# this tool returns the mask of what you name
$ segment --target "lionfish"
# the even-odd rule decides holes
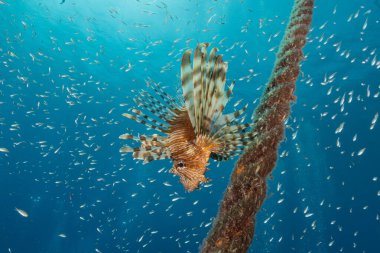
[[[138,109],[132,108],[131,113],[123,113],[124,116],[159,132],[150,136],[144,135],[135,136],[131,134],[124,134],[120,136],[121,139],[138,141],[141,147],[133,148],[129,146],[123,146],[119,152],[132,152],[134,158],[143,160],[144,164],[154,160],[169,159],[173,160],[173,166],[170,172],[179,176],[181,182],[188,192],[198,188],[200,183],[209,182],[204,174],[210,157],[215,160],[224,160],[239,154],[250,142],[255,135],[247,131],[252,125],[242,123],[244,119],[243,115],[249,105],[231,113],[223,114],[224,109],[232,94],[234,82],[225,90],[227,65],[222,59],[222,55],[216,55],[218,49],[213,47],[207,59],[207,51],[208,43],[200,43],[195,51],[192,69],[191,64],[191,48],[183,54],[181,65],[181,76],[183,99],[175,99],[164,91],[159,85],[153,82],[147,82],[149,87],[154,91],[154,95],[144,90],[140,91],[134,100],[138,107],[143,108],[151,113],[153,118]]]

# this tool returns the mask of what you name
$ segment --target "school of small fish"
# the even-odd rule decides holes
[[[42,245],[35,252],[54,251],[64,242],[71,245],[73,252],[81,247],[86,252],[196,252],[211,227],[236,159],[225,163],[210,162],[210,180],[199,190],[188,194],[169,172],[170,164],[161,160],[144,166],[118,151],[124,143],[117,138],[125,132],[146,133],[138,125],[124,120],[121,116],[133,104],[131,91],[144,89],[145,80],[154,79],[169,94],[179,97],[181,56],[202,41],[210,41],[210,47],[218,47],[229,67],[227,82],[237,80],[230,107],[233,112],[242,103],[250,103],[246,115],[252,115],[253,110],[259,103],[274,62],[291,10],[252,1],[184,1],[182,5],[174,1],[135,0],[94,7],[85,12],[88,2],[58,1],[19,4],[5,0],[0,2],[2,41],[0,45],[0,189],[2,198],[0,223],[18,224],[0,230],[0,252],[23,252],[17,238],[31,238]],[[377,121],[380,109],[380,59],[374,33],[380,29],[379,6],[372,2],[356,2],[347,7],[344,1],[317,2],[296,91],[297,100],[286,123],[286,137],[279,150],[277,167],[268,183],[268,197],[256,221],[255,238],[251,250],[257,252],[293,251],[298,252],[371,252],[368,244],[376,239],[368,230],[380,232],[380,185],[378,163],[379,151],[374,149],[380,140],[380,127]],[[238,19],[227,11],[228,7],[242,12]],[[50,245],[39,238],[52,238]],[[21,12],[20,7],[37,13]],[[37,223],[47,219],[43,227]]]

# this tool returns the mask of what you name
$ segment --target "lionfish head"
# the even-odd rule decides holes
[[[172,173],[180,177],[180,180],[183,185],[187,191],[191,192],[192,191],[199,188],[199,184],[201,183],[205,183],[209,181],[204,175],[207,169],[206,167],[201,165],[195,166],[182,160],[173,160],[173,168],[169,171]]]

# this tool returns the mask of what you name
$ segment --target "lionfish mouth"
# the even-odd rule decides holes
[[[159,133],[148,136],[141,134],[136,136],[128,133],[119,137],[125,140],[133,140],[140,143],[140,147],[123,146],[119,151],[132,153],[135,159],[143,160],[144,164],[154,160],[171,159],[174,163],[171,172],[179,177],[186,190],[191,191],[198,188],[200,183],[204,183],[208,181],[204,175],[210,157],[215,160],[227,159],[241,153],[255,137],[254,133],[246,131],[252,125],[242,123],[247,106],[228,114],[223,114],[224,109],[232,94],[234,82],[225,90],[227,65],[222,59],[222,55],[216,55],[218,48],[213,48],[207,58],[207,51],[208,43],[200,43],[197,47],[194,54],[193,67],[191,67],[191,50],[187,50],[182,56],[181,69],[181,75],[183,99],[175,99],[164,91],[159,85],[151,81],[147,82],[148,86],[152,89],[152,93],[142,90],[135,96],[134,101],[140,109],[132,108],[131,113],[123,113],[124,116],[146,126],[147,129],[154,129]],[[147,116],[141,109],[148,112],[153,116]]]

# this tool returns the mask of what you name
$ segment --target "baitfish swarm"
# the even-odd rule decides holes
[[[210,157],[215,160],[227,159],[238,154],[245,149],[254,137],[254,133],[247,131],[252,125],[243,123],[243,114],[248,106],[229,114],[223,114],[224,109],[231,96],[234,83],[225,90],[227,65],[222,59],[222,55],[216,55],[218,49],[213,47],[207,59],[207,51],[208,43],[200,43],[195,51],[192,69],[190,59],[192,51],[188,50],[182,55],[181,70],[181,76],[183,99],[174,99],[164,91],[159,85],[152,82],[147,84],[154,90],[154,95],[142,90],[134,100],[137,105],[153,114],[152,118],[134,107],[131,111],[132,115],[124,112],[124,116],[159,132],[150,136],[143,135],[135,136],[131,134],[124,134],[120,136],[121,139],[137,141],[141,143],[140,147],[133,148],[129,146],[123,146],[119,151],[124,152],[132,152],[135,159],[142,159],[146,164],[154,160],[167,159],[172,159],[174,165],[170,172],[179,176],[181,182],[187,191],[192,191],[198,187],[200,183],[204,183],[208,181],[204,175]]]

